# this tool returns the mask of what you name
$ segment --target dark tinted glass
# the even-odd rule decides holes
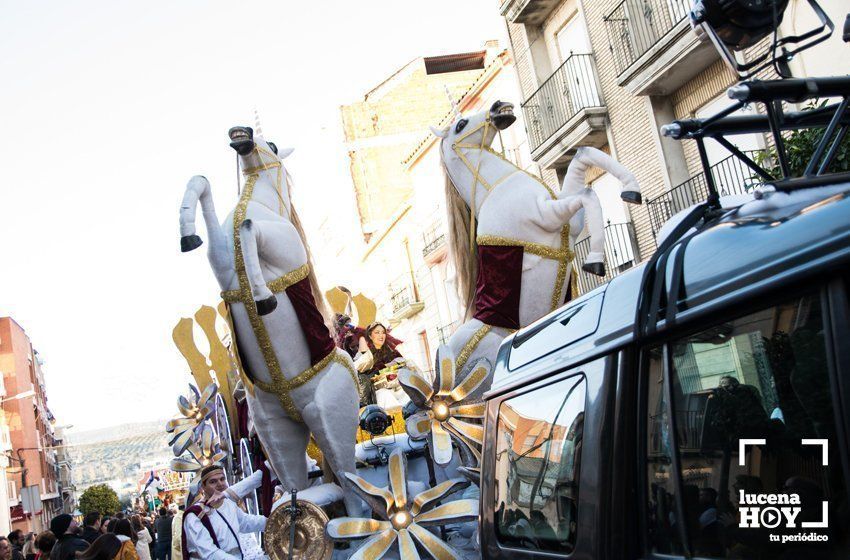
[[[655,552],[683,553],[679,532],[684,529],[693,555],[712,558],[847,558],[848,501],[839,452],[820,300],[815,294],[722,324],[671,344],[673,406],[681,467],[683,514],[679,516],[671,460],[670,422],[662,389],[664,374],[662,352],[653,352],[650,365],[648,434],[649,542]]]
[[[586,383],[583,376],[574,376],[562,381],[507,400],[500,407],[497,438],[495,514],[496,530],[500,543],[527,549],[568,552],[574,548],[577,523],[577,503],[586,392]]]

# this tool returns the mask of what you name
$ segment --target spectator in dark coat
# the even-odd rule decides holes
[[[89,547],[89,543],[74,534],[78,526],[72,515],[67,514],[60,514],[52,519],[50,525],[50,529],[58,539],[51,552],[50,560],[75,560],[77,552],[81,552],[85,550]]]
[[[155,523],[156,540],[155,551],[155,560],[170,560],[171,556],[172,526],[173,517],[168,509],[161,507],[159,511],[159,516]]]
[[[22,549],[24,542],[24,535],[22,530],[18,529],[11,532],[7,537],[12,549],[12,560],[24,560]]]
[[[91,544],[99,537],[101,533],[100,529],[101,525],[101,513],[94,511],[85,515],[84,520],[84,527],[81,536],[81,538]]]

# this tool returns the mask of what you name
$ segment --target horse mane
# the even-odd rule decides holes
[[[447,171],[441,149],[441,161],[445,182],[446,207],[449,245],[449,258],[455,269],[457,294],[464,309],[464,321],[468,321],[474,312],[473,305],[477,279],[477,242],[470,247],[470,235],[471,225],[470,208],[459,193]]]
[[[290,210],[290,220],[300,237],[307,256],[307,261],[309,268],[308,280],[311,288],[317,309],[321,314],[326,325],[330,330],[332,336],[335,336],[336,330],[326,303],[323,293],[320,289],[314,266],[311,252],[301,220],[296,211],[291,197],[292,185],[292,181],[288,171],[285,176],[287,192],[289,192]]]

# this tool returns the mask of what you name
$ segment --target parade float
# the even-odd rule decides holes
[[[291,182],[282,160],[291,153],[264,139],[260,126],[229,129],[230,146],[237,152],[244,183],[237,205],[220,226],[213,204],[210,182],[198,175],[188,182],[180,212],[181,250],[187,252],[203,244],[195,229],[196,207],[200,204],[207,231],[209,261],[224,299],[217,309],[206,306],[174,328],[174,340],[189,365],[197,384],[177,400],[180,415],[168,423],[176,472],[197,473],[211,463],[223,463],[231,481],[250,477],[254,469],[263,469],[263,485],[247,506],[270,517],[263,542],[270,558],[417,558],[422,554],[437,558],[478,558],[478,493],[484,412],[480,399],[491,383],[495,356],[503,337],[556,309],[572,297],[573,247],[580,231],[588,228],[592,250],[581,269],[590,274],[604,274],[602,211],[597,196],[583,184],[589,166],[599,166],[622,181],[624,201],[641,202],[635,177],[609,156],[595,149],[579,149],[559,192],[514,165],[490,147],[497,134],[515,121],[512,104],[497,102],[488,109],[464,118],[455,107],[445,128],[433,129],[440,141],[448,201],[451,245],[467,320],[438,351],[434,379],[407,363],[394,363],[372,379],[385,390],[404,391],[408,405],[390,411],[373,404],[358,412],[356,373],[350,355],[338,347],[313,270],[308,245],[290,196]],[[374,319],[375,305],[340,288],[324,294],[338,316],[350,317],[356,307],[356,329]],[[193,337],[199,330],[206,335],[210,353],[201,353]]]

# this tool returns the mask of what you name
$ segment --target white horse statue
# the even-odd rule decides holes
[[[641,203],[639,187],[633,174],[605,153],[593,148],[579,148],[568,169],[560,191],[556,192],[538,178],[522,170],[490,147],[496,135],[516,121],[512,104],[498,101],[488,109],[468,117],[461,116],[455,107],[455,117],[447,128],[431,130],[440,140],[440,154],[445,173],[450,245],[460,299],[467,306],[466,320],[438,352],[438,365],[449,356],[454,362],[453,373],[439,372],[433,390],[427,386],[432,382],[409,370],[401,372],[399,378],[415,403],[432,408],[431,417],[443,417],[433,412],[449,391],[439,391],[440,382],[448,388],[463,386],[456,396],[461,402],[475,402],[489,388],[492,378],[477,371],[483,360],[492,369],[500,343],[511,332],[527,325],[563,305],[568,298],[575,242],[586,225],[590,238],[590,252],[581,269],[596,275],[604,275],[604,226],[601,206],[597,195],[585,186],[585,174],[592,165],[609,172],[622,183],[621,198],[630,203]],[[468,407],[461,412],[467,418],[480,418],[481,411]],[[480,430],[469,428],[466,439],[477,440]],[[461,384],[474,368],[477,380]],[[410,433],[419,420],[418,416],[407,424]]]
[[[256,430],[274,470],[285,489],[305,489],[308,483],[305,453],[312,432],[331,470],[343,481],[343,473],[355,471],[354,444],[358,419],[358,393],[353,365],[348,355],[336,349],[323,315],[322,293],[318,289],[302,227],[291,203],[289,177],[282,161],[292,150],[278,151],[274,144],[263,139],[261,131],[239,126],[229,130],[231,146],[239,155],[240,166],[246,181],[238,203],[221,226],[216,216],[209,181],[200,175],[189,180],[180,211],[181,248],[185,253],[202,244],[195,231],[196,204],[200,201],[209,238],[208,259],[230,310],[241,363],[254,383],[253,395],[249,392],[249,406]],[[346,490],[344,503],[350,515],[359,513],[359,500]]]

